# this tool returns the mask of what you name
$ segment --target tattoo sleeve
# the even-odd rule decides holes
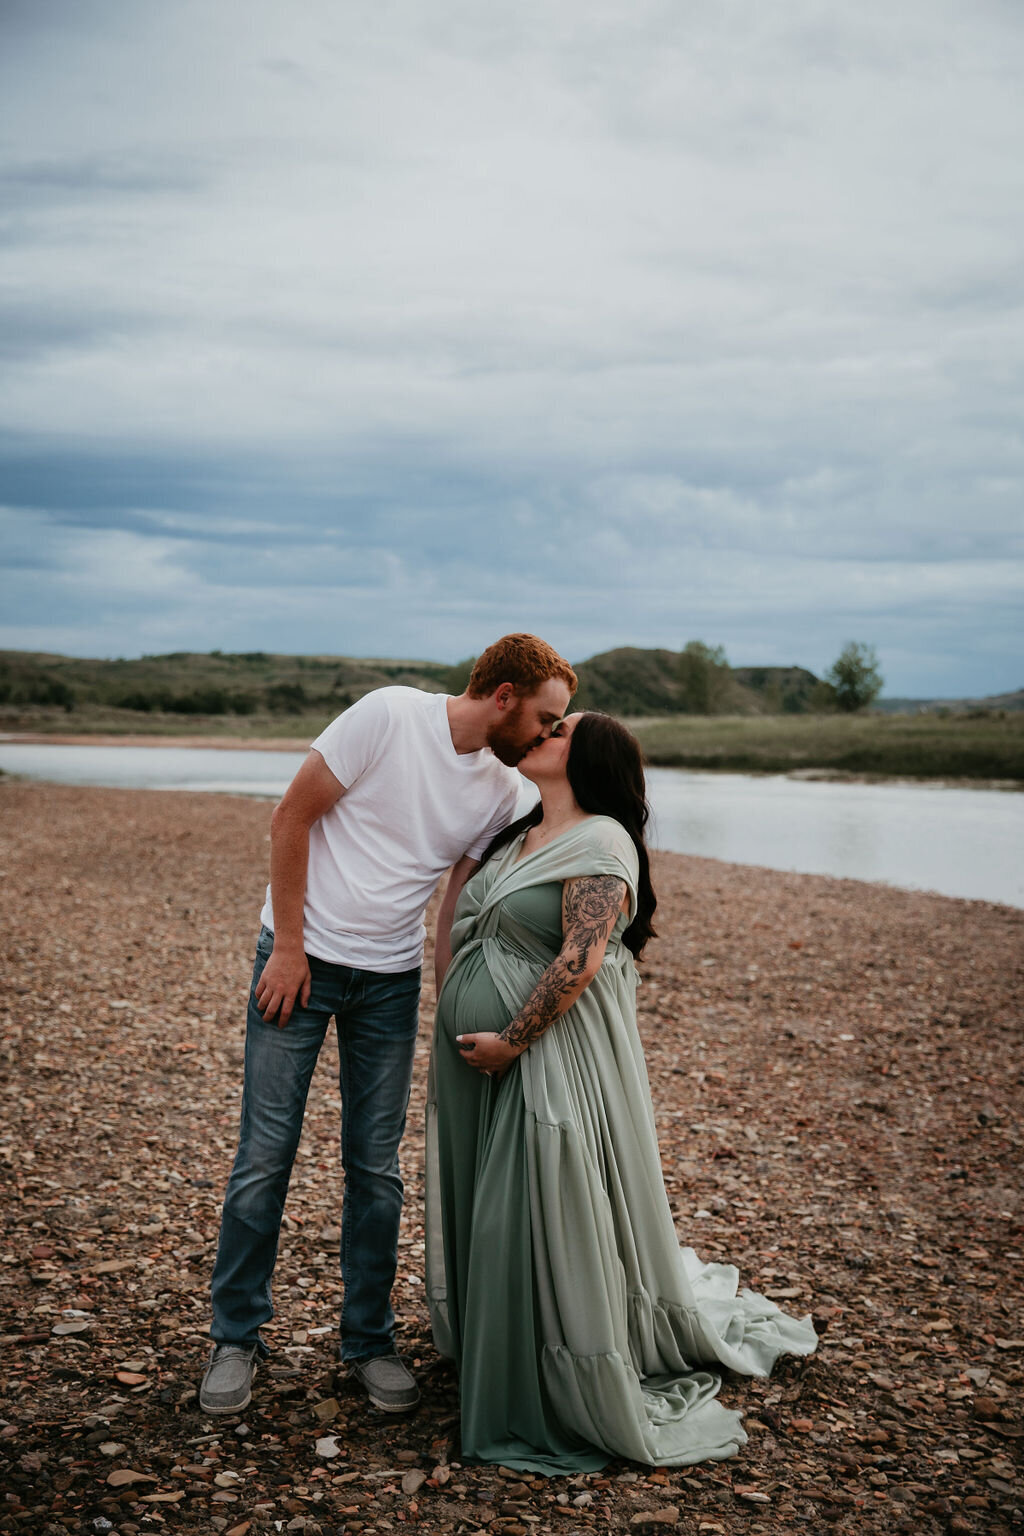
[[[568,1009],[585,988],[590,974],[600,961],[626,893],[626,883],[616,876],[594,876],[565,882],[562,901],[563,943],[560,953],[543,974],[522,1008],[501,1033],[501,1039],[518,1048],[525,1049]]]

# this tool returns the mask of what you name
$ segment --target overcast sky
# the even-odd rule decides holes
[[[2,0],[0,17],[0,646],[99,656],[210,648],[461,659],[508,629],[535,629],[575,661],[618,644],[679,648],[690,637],[724,645],[732,663],[800,663],[822,672],[849,637],[876,645],[889,694],[986,694],[1024,685],[1024,12],[1018,0],[861,0],[857,7],[789,0],[523,0],[497,7],[470,0],[160,0]]]

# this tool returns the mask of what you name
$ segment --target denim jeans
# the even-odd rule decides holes
[[[392,1351],[394,1319],[390,1298],[397,1264],[397,1242],[403,1194],[397,1151],[404,1130],[417,1029],[420,969],[392,975],[361,970],[308,957],[313,982],[307,1007],[296,1006],[286,1027],[264,1021],[255,1002],[255,988],[273,948],[273,935],[265,927],[260,933],[249,999],[239,1147],[226,1190],[217,1258],[212,1281],[213,1339],[219,1343],[259,1343],[258,1329],[272,1318],[271,1284],[286,1193],[299,1140],[310,1079],[332,1015],[338,1035],[342,1113],[341,1152],[344,1182],[340,1253],[344,1295],[341,1317],[341,1356],[348,1361]]]

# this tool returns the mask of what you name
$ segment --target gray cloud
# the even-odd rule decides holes
[[[46,161],[35,160],[6,166],[0,174],[0,193],[12,202],[51,203],[62,208],[79,203],[94,203],[97,197],[123,198],[145,196],[163,192],[196,192],[204,181],[195,164],[185,164],[173,156],[140,158],[122,154],[115,156],[80,155]]]
[[[461,3],[278,6],[187,0],[173,8],[15,6],[7,13],[0,82],[10,127],[0,170],[4,246],[0,251],[0,558],[28,575],[0,635],[3,643],[125,653],[190,645],[467,655],[499,627],[533,624],[576,657],[614,643],[677,645],[698,632],[742,659],[827,662],[850,633],[878,643],[892,692],[1017,687],[1024,490],[1024,177],[1019,154],[1024,25],[1013,7],[866,4],[851,14],[796,0],[768,9],[737,0],[713,8],[527,3],[502,12]]]

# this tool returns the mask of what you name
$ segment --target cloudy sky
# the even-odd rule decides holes
[[[849,637],[877,646],[889,694],[990,693],[1024,685],[1021,633],[1024,529],[1024,14],[1017,0],[861,0],[856,7],[797,0],[521,0],[501,7],[472,0],[161,0],[3,0],[0,17],[0,646],[102,656],[219,648],[461,659],[509,628],[536,629],[575,661],[615,645],[723,644],[732,663],[801,663],[821,672]]]

